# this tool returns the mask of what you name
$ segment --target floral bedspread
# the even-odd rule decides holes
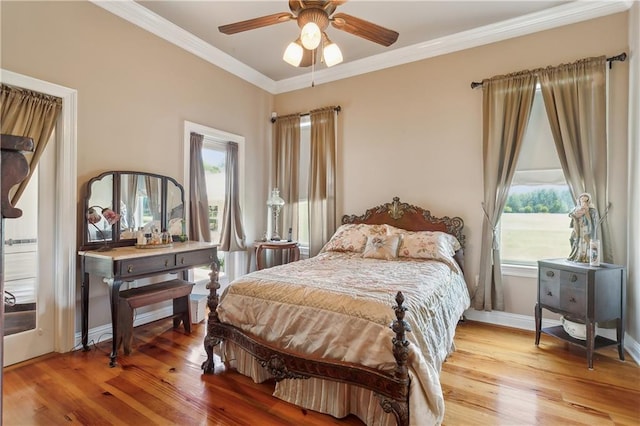
[[[411,343],[409,360],[412,385],[410,396],[410,412],[422,419],[430,418],[439,423],[444,412],[444,402],[438,376],[441,366],[452,349],[456,324],[465,309],[469,307],[469,294],[462,274],[444,262],[411,259],[390,261],[364,258],[358,253],[324,252],[313,258],[254,272],[237,279],[223,293],[217,310],[221,322],[231,324],[282,348],[330,359],[357,363],[384,370],[392,370],[396,364],[392,352],[392,339],[394,335],[389,326],[395,318],[393,308],[397,291],[403,292],[408,310],[405,318],[412,330],[406,337]]]

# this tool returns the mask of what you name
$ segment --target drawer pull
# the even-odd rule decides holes
[[[552,292],[551,291],[547,291],[546,295],[549,296],[553,296]]]
[[[553,271],[547,271],[546,274],[549,277],[553,277],[555,275]]]
[[[576,303],[576,299],[573,297],[571,297],[569,301],[572,303]]]
[[[133,267],[132,265],[128,265],[127,271],[128,273],[132,273],[133,271]]]
[[[575,282],[579,279],[578,278],[575,274],[572,274],[571,279],[570,277],[571,282]]]
[[[184,264],[185,263],[185,259],[183,256],[180,261],[181,264]]]
[[[165,259],[164,266],[167,267],[168,267],[169,263],[169,260],[167,259]]]

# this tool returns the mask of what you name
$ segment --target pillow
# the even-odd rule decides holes
[[[451,252],[451,256],[453,256],[457,250],[461,249],[461,245],[457,238],[454,236],[445,232],[439,231],[409,231],[399,228],[394,227],[390,225],[387,225],[389,235],[398,234],[402,236],[411,235],[423,235],[427,238],[434,238],[440,240],[440,243],[446,246],[450,246],[450,250],[446,250]]]
[[[351,224],[344,224],[339,227],[331,238],[322,249],[321,252],[331,251],[346,252],[352,252],[363,253],[367,241],[367,237],[372,236],[383,236],[387,234],[387,229],[385,225]]]
[[[364,258],[371,258],[376,259],[391,260],[397,257],[401,237],[398,235],[388,235],[384,236],[368,236],[363,255]]]
[[[418,232],[407,232],[401,233],[402,237],[399,249],[399,256],[404,257],[430,259],[452,258],[455,254],[456,250],[460,248],[460,245],[456,238],[443,232],[435,231],[422,231]]]

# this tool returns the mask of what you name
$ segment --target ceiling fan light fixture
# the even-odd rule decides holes
[[[283,60],[293,66],[298,67],[302,61],[303,55],[303,48],[300,43],[300,39],[290,43],[286,49],[283,56]]]
[[[307,22],[302,28],[300,37],[303,47],[309,50],[312,50],[318,47],[320,43],[322,38],[322,34],[320,29],[318,25],[314,22]]]
[[[331,67],[332,66],[340,63],[344,60],[339,46],[331,41],[326,34],[323,34],[323,55],[324,61],[327,67]]]

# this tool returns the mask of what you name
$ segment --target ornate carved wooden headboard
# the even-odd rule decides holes
[[[459,217],[436,217],[431,215],[430,211],[407,203],[400,202],[399,197],[394,197],[392,202],[383,204],[369,209],[362,215],[358,216],[354,215],[344,215],[342,218],[342,224],[356,223],[373,224],[388,224],[392,226],[410,231],[438,231],[445,232],[454,236],[458,239],[462,248],[456,252],[455,259],[462,269],[464,265],[464,255],[463,250],[465,243],[465,237],[462,231],[464,226],[463,220]]]

